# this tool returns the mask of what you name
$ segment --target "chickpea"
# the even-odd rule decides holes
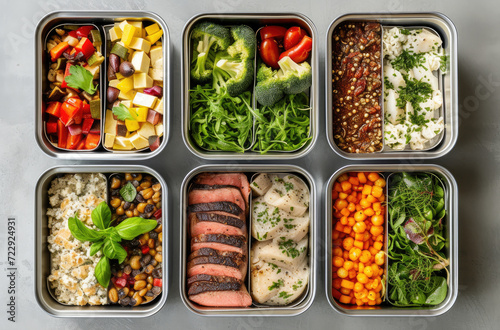
[[[155,228],[154,231],[158,233],[160,233],[162,230],[162,224],[161,224]]]
[[[146,288],[143,289],[139,291],[139,295],[142,297],[145,296],[146,292],[147,294],[148,289]]]
[[[136,207],[133,211],[133,216],[138,217],[140,214],[138,210],[137,209]]]
[[[153,249],[150,249],[149,252],[150,255],[154,257],[156,255],[157,251]]]
[[[133,211],[129,210],[128,209],[125,213],[129,218],[134,216],[134,215]]]
[[[147,181],[144,181],[139,185],[144,189],[151,187],[151,182]]]
[[[116,214],[119,215],[123,215],[125,212],[123,208],[123,206],[122,208],[121,206],[116,209]]]
[[[152,284],[154,280],[154,279],[151,275],[147,277],[147,280],[148,284]]]
[[[145,280],[147,278],[147,274],[143,273],[141,273],[137,275],[133,278],[138,281],[141,280]]]
[[[136,304],[133,306],[137,306],[141,304],[143,300],[143,299],[139,294],[137,291],[133,296],[133,300],[134,299],[136,300]]]
[[[162,242],[162,233],[160,233],[159,232],[158,237],[159,242]]]
[[[158,262],[162,262],[162,257],[161,253],[157,253],[154,258],[156,258],[154,259]]]
[[[134,290],[138,291],[141,290],[146,287],[147,283],[145,282],[147,281],[141,280],[134,282]]]
[[[126,173],[125,175],[125,179],[126,181],[130,181],[134,180],[134,179],[130,173]]]
[[[136,270],[141,268],[140,261],[141,257],[139,256],[133,256],[130,260],[130,265],[132,268],[132,269]]]
[[[141,175],[140,173],[136,175],[135,180],[139,181],[139,183],[142,179],[142,173]]]
[[[154,202],[155,204],[159,202],[160,202],[161,198],[161,196],[160,192],[157,191],[157,193],[156,191],[152,197],[153,204]]]
[[[154,185],[153,184],[152,188],[155,192],[159,192],[161,188],[161,184],[159,183],[158,183]]]
[[[116,189],[120,188],[121,182],[122,181],[117,178],[118,177],[114,177],[112,178],[111,187],[112,189]]]
[[[146,287],[148,290],[151,290],[153,286],[152,285],[151,283],[148,283]]]
[[[154,249],[155,244],[155,240],[151,238],[148,240],[148,245],[150,249]]]
[[[144,189],[141,193],[145,200],[149,199],[153,196],[154,192],[152,188],[146,188],[148,189]]]
[[[118,294],[116,288],[115,289],[114,287],[110,289],[108,293],[108,296],[111,302],[116,303],[118,300]]]
[[[110,203],[112,207],[117,208],[121,205],[121,200],[118,198],[113,198]]]
[[[136,208],[139,213],[144,213],[145,208],[147,204],[148,203],[140,203],[136,206],[138,207]]]
[[[150,233],[146,233],[142,235],[142,239],[143,239],[147,241],[149,241],[149,237],[150,239],[149,234]]]
[[[150,265],[149,264],[146,268],[146,271],[145,269],[146,274],[151,274],[154,269],[154,266]]]

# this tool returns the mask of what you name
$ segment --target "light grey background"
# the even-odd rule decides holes
[[[496,174],[500,159],[499,103],[500,99],[500,41],[499,6],[485,0],[440,1],[422,0],[411,2],[399,0],[347,1],[251,1],[247,0],[161,1],[100,1],[34,0],[28,1],[3,1],[0,16],[1,115],[0,124],[0,329],[89,329],[93,328],[128,329],[169,328],[246,329],[258,327],[280,329],[360,329],[476,329],[497,328],[500,323],[500,286],[498,282],[500,266],[500,225],[499,180]],[[182,142],[180,126],[180,69],[181,35],[185,22],[195,14],[207,12],[300,12],[309,17],[316,26],[319,38],[320,64],[320,129],[318,143],[309,155],[292,163],[305,167],[314,177],[321,196],[325,182],[336,169],[349,163],[336,155],[327,144],[324,126],[324,60],[325,34],[330,23],[339,15],[351,12],[395,12],[439,11],[450,17],[457,27],[459,38],[459,112],[461,120],[457,145],[449,155],[431,162],[443,165],[453,173],[459,184],[459,246],[460,262],[458,299],[453,308],[443,316],[432,318],[360,318],[341,316],[328,306],[324,291],[324,269],[321,249],[318,287],[315,302],[309,310],[298,317],[284,318],[204,318],[196,316],[187,310],[180,300],[178,285],[179,221],[179,195],[180,184],[188,171],[204,162],[190,154]],[[59,319],[49,316],[36,305],[33,287],[33,260],[34,186],[40,174],[53,165],[86,163],[77,161],[57,161],[44,155],[36,145],[33,132],[34,100],[34,67],[33,32],[38,19],[53,10],[147,10],[157,12],[168,24],[173,47],[173,98],[171,136],[169,143],[160,155],[152,160],[138,163],[152,167],[163,175],[171,191],[171,279],[167,302],[161,311],[148,319]],[[15,325],[6,321],[7,281],[4,269],[6,256],[6,220],[9,215],[16,215],[18,241],[17,252],[18,268],[17,317]],[[323,216],[319,216],[320,238],[324,234]]]

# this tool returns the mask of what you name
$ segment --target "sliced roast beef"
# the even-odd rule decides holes
[[[197,236],[201,234],[214,234],[237,235],[247,236],[247,232],[245,222],[240,219],[241,218],[213,213],[198,212],[189,214],[191,236]]]
[[[209,212],[218,211],[223,212],[245,218],[245,214],[244,210],[239,207],[238,205],[231,202],[219,201],[221,202],[214,202],[194,204],[188,206],[188,212]]]
[[[196,303],[200,305],[214,307],[247,307],[252,304],[252,300],[249,294],[244,285],[240,286],[239,290],[229,290],[225,291],[215,290],[202,290],[208,287],[206,286],[201,286],[201,289],[196,288],[196,291],[203,291],[197,294],[189,294],[189,299]]]
[[[198,282],[208,282],[219,283],[232,282],[236,281],[238,281],[233,278],[232,277],[220,276],[216,276],[204,274],[197,274],[199,275],[192,276],[188,278],[187,283],[188,287],[192,285],[193,283]],[[242,283],[243,282],[239,281],[238,282]]]
[[[204,190],[194,189],[189,192],[188,201],[189,199],[189,205],[205,203],[220,202],[230,202],[238,205],[245,213],[247,209],[246,202],[242,196],[241,191],[236,188],[230,187],[228,188],[224,188],[209,190]]]
[[[188,261],[190,261],[195,258],[203,256],[210,256],[229,257],[235,259],[240,259],[244,261],[246,261],[246,255],[234,252],[220,251],[214,249],[208,248],[202,248],[200,249],[192,252],[188,257]]]
[[[220,251],[236,252],[242,254],[247,255],[246,246],[246,236],[235,236],[219,234],[203,234],[193,237],[191,241],[191,250],[194,251],[198,250],[202,248],[211,248]]]
[[[246,258],[242,258],[225,256],[213,255],[207,256],[201,256],[193,258],[188,262],[188,268],[195,265],[206,264],[216,264],[236,268],[240,268],[246,264]]]
[[[248,201],[250,192],[250,186],[247,178],[245,174],[241,173],[201,173],[193,179],[195,184],[215,186],[234,186],[239,188],[243,197],[248,205]]]
[[[216,276],[222,276],[231,277],[240,280],[244,280],[246,276],[246,271],[247,265],[245,264],[243,269],[227,266],[215,264],[200,264],[198,265],[188,265],[187,274],[188,278],[194,276],[203,274],[207,275]]]
[[[221,276],[215,276],[209,275],[208,280],[205,276],[197,275],[198,280],[192,280],[188,280],[188,295],[194,295],[205,292],[210,291],[229,291],[227,290],[236,291],[241,289],[242,282],[236,279],[231,277]],[[201,280],[202,277],[205,280]]]

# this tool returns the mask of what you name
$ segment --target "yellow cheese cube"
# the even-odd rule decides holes
[[[121,136],[117,136],[115,139],[115,144],[114,142],[113,149],[116,150],[132,150],[133,148],[133,146],[129,139],[126,137]]]
[[[128,24],[133,25],[136,29],[134,36],[135,37],[142,37],[143,30],[142,25],[143,27],[142,21],[128,21]]]
[[[162,46],[155,46],[153,47],[152,47],[149,54],[151,63],[153,63],[153,64],[160,59],[164,58],[163,57],[163,51]]]
[[[115,134],[109,133],[105,133],[105,142],[104,144],[106,148],[113,148],[114,143],[116,136]]]
[[[121,92],[126,93],[130,91],[134,88],[134,81],[133,77],[128,77],[121,80],[119,84],[118,82],[116,89],[117,87]]]
[[[132,102],[136,105],[148,108],[154,108],[157,98],[156,96],[146,94],[139,92],[137,92]]]
[[[147,53],[149,52],[151,47],[151,43],[147,40],[142,38],[138,38],[134,37],[131,42],[130,44],[130,48],[140,51],[145,51],[143,52]]]
[[[162,99],[161,97],[157,103],[154,109],[156,111],[163,115],[164,111],[163,97]]]
[[[149,88],[153,86],[153,80],[148,74],[144,73],[136,73],[133,75],[134,83],[134,88],[136,89],[140,89]]]
[[[106,110],[105,120],[105,124],[104,133],[116,134],[116,132],[117,120],[114,119],[113,114],[111,110]]]
[[[142,34],[141,36],[144,40],[147,36],[147,34],[145,29],[142,29]]]
[[[150,69],[148,73],[154,81],[163,81],[163,71],[162,69],[150,68]]]
[[[125,124],[126,126],[128,131],[132,132],[138,130],[140,127],[139,122],[137,120],[133,120],[127,119],[125,120]]]
[[[125,93],[121,91],[120,92],[118,96],[119,99],[122,100],[133,100],[137,92],[138,91],[132,90],[128,91],[130,92]]]
[[[156,133],[155,128],[152,124],[148,122],[144,122],[141,126],[139,130],[136,132],[145,138],[149,138],[149,136],[157,134]]]
[[[130,23],[126,20],[123,21],[118,24],[118,27],[122,30],[120,31],[124,31],[124,27],[128,24]],[[115,25],[116,27],[116,22]]]
[[[153,23],[155,24],[150,25],[146,27],[145,26],[145,30],[149,36],[159,31],[160,29],[158,24],[157,23]]]
[[[129,139],[132,144],[136,149],[140,149],[147,148],[149,145],[148,140],[142,136],[136,133],[135,133],[131,135]]]
[[[117,40],[121,39],[122,35],[122,31],[119,26],[114,26],[109,30],[109,34],[111,42],[117,41]]]
[[[114,79],[110,81],[109,82],[109,86],[111,87],[115,87],[115,89],[119,82],[121,81],[118,79]]]
[[[163,128],[164,130],[163,124],[159,123],[156,125],[155,126],[155,131],[157,136],[159,137],[163,136]]]
[[[138,108],[134,108],[137,116],[136,120],[139,122],[146,122],[147,118],[147,116],[149,109],[145,107],[140,107]]]
[[[141,72],[147,73],[150,65],[150,59],[146,53],[142,51],[135,51],[133,55],[131,61],[136,73],[140,73]]]
[[[126,100],[119,102],[124,105],[128,108],[132,108],[133,107],[132,102],[131,100]]]
[[[147,36],[147,39],[151,42],[149,43],[153,44],[161,38],[163,34],[163,32],[164,31],[160,30],[151,35]]]
[[[122,36],[121,40],[126,47],[130,47],[129,46],[134,36],[135,30],[136,32],[136,27],[130,24],[126,24],[124,27]]]

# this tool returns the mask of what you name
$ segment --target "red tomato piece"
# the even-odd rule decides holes
[[[284,46],[285,50],[287,50],[291,48],[297,44],[302,40],[304,36],[307,36],[307,33],[303,28],[296,26],[289,28],[286,32],[284,40]]]
[[[259,51],[262,61],[267,65],[275,69],[279,69],[278,61],[280,56],[279,53],[279,48],[276,40],[272,38],[268,38],[263,40],[260,45]]]
[[[282,39],[284,37],[287,30],[284,27],[280,26],[266,26],[259,30],[261,40],[264,40],[270,38]]]
[[[289,56],[294,62],[299,63],[305,61],[308,57],[312,49],[312,38],[308,37],[309,36],[304,36],[299,44],[298,44],[282,53],[279,57],[279,59],[281,59],[286,56]]]

